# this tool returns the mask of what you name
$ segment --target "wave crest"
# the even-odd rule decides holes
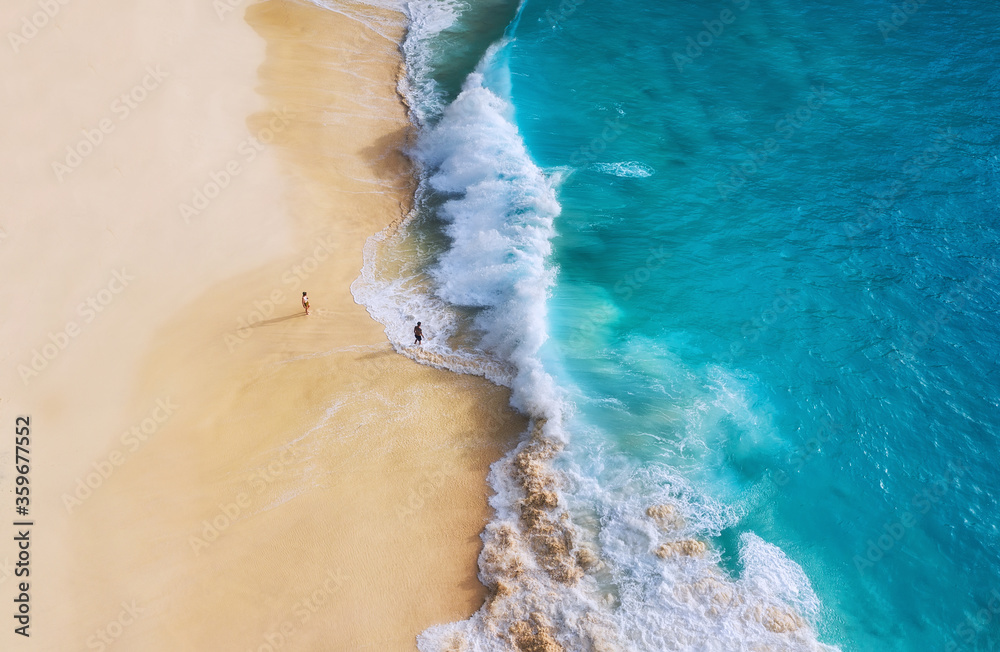
[[[792,563],[766,572],[753,569],[776,560],[776,549],[755,538],[743,541],[748,569],[743,579],[734,580],[719,570],[720,553],[707,542],[708,530],[688,492],[662,489],[684,485],[680,480],[650,475],[646,482],[601,487],[595,479],[574,474],[570,463],[560,460],[569,441],[563,421],[567,401],[537,356],[547,337],[547,302],[555,274],[548,262],[559,206],[555,190],[557,180],[534,165],[512,117],[502,43],[493,47],[454,101],[439,111],[432,126],[415,111],[414,119],[423,129],[411,154],[421,175],[416,208],[403,225],[397,225],[368,240],[362,276],[351,286],[356,298],[381,323],[396,350],[425,363],[483,376],[512,388],[511,404],[532,419],[521,445],[493,465],[489,477],[495,516],[483,533],[478,576],[489,593],[484,606],[466,621],[432,627],[417,637],[420,651],[559,650],[830,650],[816,642],[814,627],[802,617],[814,617],[815,597]],[[448,242],[426,267],[407,266],[416,244],[395,255],[391,246],[407,239],[406,224],[418,215],[441,222]],[[649,177],[654,170],[638,162],[603,164],[615,176]],[[423,347],[409,346],[411,326],[421,318],[428,338]]]

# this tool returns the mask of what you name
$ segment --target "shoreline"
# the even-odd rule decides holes
[[[480,535],[489,517],[487,472],[516,442],[526,422],[508,406],[509,391],[483,380],[414,363],[393,351],[380,326],[350,294],[367,238],[404,215],[415,184],[400,147],[412,132],[397,90],[403,17],[369,7],[345,5],[345,9],[377,13],[380,35],[346,16],[286,0],[264,0],[223,17],[200,5],[149,7],[118,0],[122,14],[109,22],[105,12],[61,14],[62,57],[20,74],[15,83],[72,85],[90,60],[98,73],[65,133],[89,123],[129,80],[118,57],[159,60],[168,77],[61,186],[45,173],[18,179],[23,194],[51,195],[52,208],[35,221],[0,224],[10,239],[45,255],[15,257],[18,285],[48,298],[43,310],[2,331],[13,344],[3,388],[5,416],[29,412],[50,434],[38,444],[39,522],[44,524],[36,552],[47,565],[35,599],[39,622],[60,623],[35,634],[41,649],[83,648],[108,636],[119,649],[254,649],[281,639],[284,649],[416,649],[416,635],[433,625],[466,619],[483,604],[486,590],[477,580]],[[107,285],[115,270],[133,278],[38,376],[23,386],[14,369],[46,340],[38,338]],[[131,25],[146,35],[112,56],[106,44]],[[82,193],[96,207],[65,228]],[[22,306],[24,289],[4,283],[5,299]],[[301,291],[308,290],[315,313],[306,318],[297,304]],[[96,34],[82,58],[75,35]],[[12,146],[20,152],[36,147],[30,133]],[[56,264],[65,272],[46,284],[46,271]],[[47,56],[41,36],[31,47]],[[64,120],[53,106],[50,121]]]

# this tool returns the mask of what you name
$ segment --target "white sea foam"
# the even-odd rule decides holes
[[[429,42],[441,32],[453,25],[460,12],[460,4],[455,0],[433,0],[417,2],[406,2],[405,9],[409,22],[408,34],[402,46],[407,67],[407,74],[400,82],[399,90],[409,101],[412,117],[418,126],[426,125],[429,119],[440,114],[443,107],[440,89],[430,73],[430,51]]]
[[[414,122],[423,129],[411,155],[422,175],[415,213],[368,240],[362,274],[351,287],[355,297],[383,325],[395,349],[420,361],[463,372],[478,373],[512,388],[512,404],[532,418],[533,428],[515,450],[492,466],[489,481],[496,493],[489,500],[496,514],[483,535],[484,547],[479,560],[480,578],[491,594],[486,604],[468,620],[430,628],[417,638],[422,652],[517,650],[830,650],[815,641],[814,619],[819,605],[802,571],[775,547],[752,535],[743,537],[739,552],[744,572],[736,580],[720,570],[721,553],[704,542],[738,520],[737,512],[697,492],[665,467],[637,468],[598,447],[582,458],[563,450],[570,439],[565,429],[566,400],[537,355],[547,336],[547,300],[554,273],[548,262],[558,207],[555,190],[560,179],[534,165],[513,120],[501,43],[492,48],[451,105],[440,107],[440,95],[428,76],[428,44],[455,16],[455,5],[444,1],[407,4],[412,29],[404,47],[410,79],[399,86],[409,99]],[[449,243],[440,253],[429,252],[407,226],[433,199]],[[621,162],[598,171],[618,176],[647,177],[655,171],[640,162]],[[738,390],[720,382],[713,402],[740,407]],[[420,319],[428,336],[422,348],[410,345],[413,322]]]
[[[556,416],[561,404],[555,386],[536,355],[546,337],[546,304],[554,273],[547,265],[554,220],[560,209],[553,189],[559,178],[546,175],[532,161],[512,120],[512,106],[485,83],[487,76],[503,87],[502,75],[484,66],[468,78],[459,96],[445,108],[434,125],[424,128],[411,155],[422,175],[418,206],[431,194],[449,197],[437,211],[451,244],[427,274],[415,269],[394,278],[382,272],[384,261],[374,262],[388,242],[406,237],[396,226],[369,240],[363,273],[351,288],[355,296],[381,322],[396,349],[423,361],[460,371],[478,373],[513,388],[513,405],[532,417],[549,418]],[[478,336],[474,350],[456,350],[448,344],[463,322],[454,306],[475,310],[470,326]],[[408,346],[412,324],[419,319],[429,337],[421,349]]]
[[[593,168],[602,173],[619,177],[630,178],[644,178],[652,176],[656,171],[650,166],[637,161],[625,161],[623,162],[601,163],[593,163]]]
[[[430,172],[429,185],[438,192],[453,195],[437,212],[448,223],[445,230],[452,244],[432,270],[436,296],[450,304],[481,309],[474,319],[474,327],[483,334],[478,347],[514,365],[513,404],[527,414],[548,419],[555,416],[559,401],[551,379],[544,371],[536,354],[546,338],[546,304],[553,275],[546,262],[551,250],[553,220],[560,210],[550,180],[530,159],[518,132],[510,120],[511,106],[485,85],[482,72],[471,74],[460,95],[444,112],[441,121],[420,140],[415,155]]]
[[[740,562],[744,568],[741,580],[748,589],[756,593],[774,596],[786,603],[793,606],[803,615],[814,618],[818,616],[821,604],[811,589],[807,578],[801,567],[789,559],[780,548],[766,542],[752,533],[744,533],[741,537]]]

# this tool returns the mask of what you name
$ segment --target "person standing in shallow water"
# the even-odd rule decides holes
[[[305,315],[309,315],[309,311],[310,305],[308,297],[305,291],[302,294],[302,305],[305,311]]]
[[[418,321],[416,326],[414,328],[414,334],[415,338],[414,345],[421,345],[423,335],[421,326],[421,322]]]

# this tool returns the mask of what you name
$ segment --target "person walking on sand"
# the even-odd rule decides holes
[[[418,321],[416,326],[414,328],[414,334],[415,338],[414,345],[421,345],[423,335],[421,327],[421,322]]]
[[[309,315],[310,303],[306,292],[303,290],[301,302],[303,307],[305,311],[305,315]]]

